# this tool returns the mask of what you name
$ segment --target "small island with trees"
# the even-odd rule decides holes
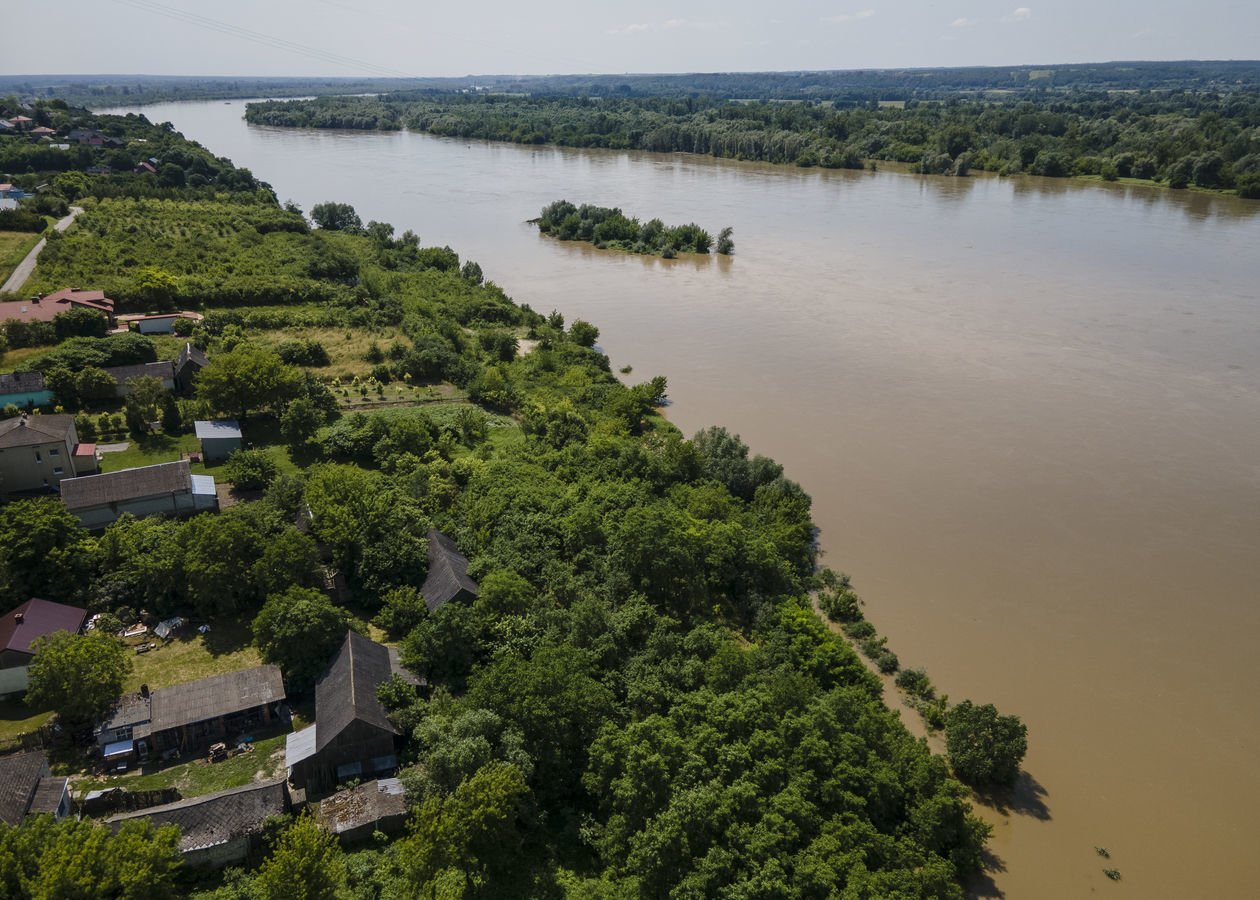
[[[543,208],[536,222],[541,233],[551,235],[565,241],[587,241],[599,249],[612,249],[636,254],[657,255],[670,260],[681,253],[707,254],[714,245],[711,235],[694,223],[672,227],[666,226],[658,217],[641,224],[637,218],[627,218],[619,208],[607,208],[585,204],[578,206],[566,200],[559,200]],[[729,255],[735,251],[731,227],[725,227],[719,234],[715,249],[718,254]]]

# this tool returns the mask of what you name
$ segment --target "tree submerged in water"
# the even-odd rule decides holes
[[[627,218],[619,208],[605,208],[585,204],[578,206],[566,200],[559,200],[542,209],[538,223],[540,231],[563,240],[579,240],[593,243],[597,248],[674,258],[681,253],[707,254],[714,243],[711,235],[694,223],[672,227],[665,225],[658,217],[641,224],[637,218]],[[731,253],[734,245],[730,237],[732,229],[728,227],[719,235],[718,253]]]

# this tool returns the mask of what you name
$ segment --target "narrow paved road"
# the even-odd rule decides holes
[[[40,252],[46,244],[46,239],[41,239],[32,249],[16,268],[0,289],[0,293],[13,292],[18,291],[34,269]],[[83,212],[83,208],[77,207],[72,207],[69,215],[61,219],[54,224],[54,230],[61,232],[65,231],[77,216]]]

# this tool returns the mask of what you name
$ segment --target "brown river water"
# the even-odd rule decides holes
[[[925,666],[941,692],[1019,714],[1029,727],[1030,749],[1014,804],[981,810],[996,825],[991,874],[972,888],[983,897],[1250,897],[1260,882],[1260,703],[1260,202],[1146,188],[1033,179],[925,178],[896,173],[829,172],[666,155],[526,148],[404,134],[297,131],[246,126],[237,103],[170,104],[143,110],[249,169],[303,207],[333,199],[475,260],[518,301],[595,322],[614,365],[633,364],[633,380],[668,375],[671,419],[686,432],[721,423],[775,459],[812,494],[827,564],[850,573],[871,618],[905,665]],[[561,197],[716,230],[733,225],[737,256],[664,261],[616,254],[542,238],[524,221]],[[1117,884],[1101,874],[1107,865],[1123,873]]]

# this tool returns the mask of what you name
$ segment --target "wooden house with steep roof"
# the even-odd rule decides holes
[[[348,780],[391,774],[398,767],[396,752],[399,732],[389,719],[377,696],[377,688],[395,673],[414,683],[415,679],[403,670],[394,651],[355,632],[349,632],[327,671],[316,685],[316,724],[288,736],[286,744],[286,763],[292,783],[313,793],[325,792]]]
[[[430,612],[449,602],[473,602],[479,594],[479,585],[467,575],[468,559],[459,552],[453,539],[435,529],[430,529],[427,533],[429,570],[420,592]]]

